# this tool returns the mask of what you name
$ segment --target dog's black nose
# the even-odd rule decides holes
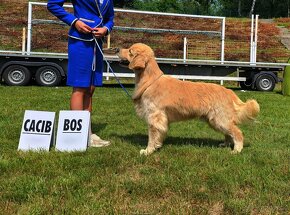
[[[120,52],[120,48],[115,48],[116,53],[119,53]]]

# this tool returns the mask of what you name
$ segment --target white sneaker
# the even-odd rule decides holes
[[[93,147],[104,147],[110,145],[110,141],[104,140],[103,140],[98,136],[96,134],[92,134],[90,137],[90,145],[88,146]]]

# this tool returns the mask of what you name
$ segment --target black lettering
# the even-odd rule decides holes
[[[82,119],[80,119],[79,118],[78,123],[77,131],[81,131],[82,127]]]
[[[39,120],[36,124],[36,130],[37,132],[41,132],[41,128],[40,130],[39,126],[42,122],[42,120]],[[44,124],[44,123],[43,122],[43,124]]]
[[[46,123],[45,132],[48,133],[51,131],[51,127],[52,123],[51,121],[47,121]]]
[[[35,132],[35,120],[32,120],[29,128],[29,131]]]
[[[44,132],[46,123],[44,122],[46,121],[43,121],[41,129],[41,132]]]
[[[71,130],[74,131],[76,130],[76,127],[77,123],[75,119],[74,118],[71,122],[70,127],[71,125]]]
[[[27,132],[29,130],[27,126],[27,125],[30,121],[30,119],[27,119],[24,124],[24,130]]]
[[[68,131],[70,129],[69,122],[70,124],[70,120],[68,119],[64,119],[64,124],[63,131]]]

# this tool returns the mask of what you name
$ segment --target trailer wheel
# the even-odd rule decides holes
[[[3,78],[5,83],[11,86],[22,86],[27,85],[30,81],[32,76],[28,69],[26,67],[19,65],[11,65],[4,70],[3,74]]]
[[[44,86],[55,86],[59,85],[62,79],[61,75],[60,74],[59,70],[54,67],[50,66],[43,66],[45,67],[41,67],[36,71],[35,78],[36,81],[39,85]]]
[[[242,90],[252,90],[252,79],[248,79],[245,81],[240,81],[239,83]]]
[[[273,91],[274,87],[275,89],[275,84],[276,84],[275,80],[271,75],[267,74],[263,74],[261,75],[256,79],[255,83],[257,90],[262,91]]]

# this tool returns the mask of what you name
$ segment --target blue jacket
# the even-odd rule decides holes
[[[71,26],[69,33],[70,37],[86,41],[90,41],[94,39],[92,34],[84,34],[79,32],[73,25],[75,21],[80,20],[86,24],[91,27],[106,27],[109,33],[112,30],[114,23],[113,21],[114,17],[113,0],[103,0],[103,4],[100,4],[100,0],[71,0],[74,10],[74,14],[67,12],[63,7],[65,0],[48,0],[47,9],[54,15],[67,24]]]

